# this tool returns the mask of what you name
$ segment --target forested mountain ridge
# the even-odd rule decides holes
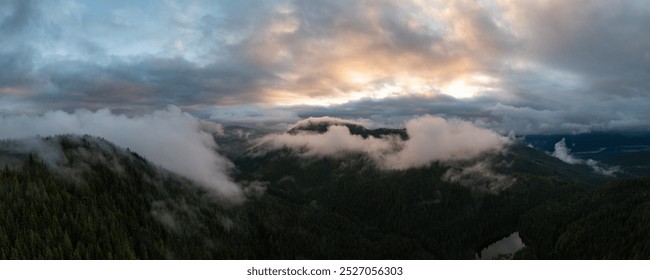
[[[3,214],[0,221],[0,258],[21,259],[112,259],[221,258],[228,257],[227,245],[237,242],[215,243],[211,240],[228,240],[227,229],[232,223],[221,204],[205,197],[205,191],[195,186],[188,180],[154,166],[135,153],[117,147],[102,139],[89,136],[66,135],[41,139],[37,138],[20,141],[3,141],[0,146],[5,164],[0,173],[0,210]],[[33,152],[48,155],[47,162]]]
[[[520,224],[520,234],[523,240],[529,244],[528,252],[521,254],[522,258],[534,257],[544,259],[650,259],[650,177],[640,179],[626,179],[618,180],[596,188],[591,188],[581,193],[548,201],[533,209],[524,215]]]
[[[644,228],[644,196],[635,197],[634,187],[622,192],[612,187],[597,188],[612,178],[596,174],[586,166],[567,164],[541,151],[516,143],[508,145],[502,152],[486,154],[470,161],[437,161],[423,167],[400,170],[381,169],[364,154],[352,153],[339,157],[305,156],[289,148],[237,156],[232,174],[237,183],[244,186],[250,182],[260,182],[262,192],[250,194],[241,205],[230,205],[189,180],[152,164],[134,152],[118,147],[103,139],[90,136],[65,135],[52,137],[0,142],[0,212],[5,213],[0,220],[0,258],[15,259],[471,259],[480,248],[518,229],[528,248],[516,256],[527,258],[637,258],[647,256],[645,246],[606,255],[570,250],[575,255],[567,255],[562,246],[588,240],[597,245],[600,239],[574,231],[589,228],[594,216],[605,222],[607,217],[632,215],[625,228],[634,227],[606,240],[615,244],[633,234],[636,245],[648,229]],[[619,213],[598,211],[596,205],[611,196],[624,202],[605,209],[618,209],[626,205],[633,207]],[[586,210],[602,214],[581,219]]]
[[[295,126],[286,132],[290,134],[295,134],[306,131],[310,132],[323,133],[327,132],[331,126],[343,126],[347,127],[352,135],[358,135],[364,138],[373,137],[378,138],[389,135],[395,135],[399,137],[403,140],[407,140],[409,137],[405,129],[401,128],[384,128],[368,129],[362,125],[348,122],[336,121],[309,121]]]
[[[265,153],[245,154],[235,162],[242,178],[269,182],[266,196],[290,203],[299,215],[297,219],[284,221],[283,227],[295,228],[298,220],[308,225],[317,219],[306,214],[315,212],[338,218],[328,218],[330,223],[348,231],[329,231],[318,234],[319,228],[312,225],[307,229],[299,228],[288,232],[312,232],[319,237],[314,244],[323,244],[323,250],[316,257],[329,251],[332,257],[359,257],[359,250],[365,251],[367,256],[382,258],[473,258],[476,250],[517,229],[521,215],[536,205],[551,198],[557,198],[583,191],[593,182],[605,182],[609,178],[593,173],[588,167],[569,165],[538,150],[514,143],[502,153],[486,155],[470,161],[460,162],[434,162],[426,167],[403,170],[383,170],[364,154],[351,153],[344,157],[305,156],[294,149],[286,148]],[[325,248],[333,240],[344,243],[361,238],[369,245],[365,248],[357,243],[344,245],[350,252]],[[344,236],[349,232],[359,232],[361,236]],[[451,181],[449,174],[464,174]],[[505,186],[492,188],[492,184],[504,184]],[[300,240],[300,237],[293,236],[292,240]]]

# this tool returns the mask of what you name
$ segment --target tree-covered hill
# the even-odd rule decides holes
[[[0,146],[5,163],[0,172],[0,233],[0,258],[21,259],[106,259],[227,258],[234,254],[242,256],[234,246],[237,242],[234,234],[229,233],[229,226],[232,222],[221,205],[187,180],[152,165],[136,154],[119,148],[104,140],[88,136],[80,137],[70,135],[20,141],[3,141]],[[40,157],[29,151],[37,151],[42,155],[50,155],[47,163]]]
[[[592,188],[587,191],[547,202],[530,211],[523,217],[520,227],[520,234],[529,247],[530,252],[522,257],[533,256],[543,259],[650,259],[650,179],[644,179],[627,179],[619,180],[597,188]]]
[[[587,166],[566,164],[540,151],[518,144],[511,145],[501,153],[487,154],[471,161],[457,162],[434,162],[429,166],[404,170],[384,170],[365,155],[351,153],[341,157],[304,156],[291,149],[276,150],[254,156],[247,153],[237,158],[233,175],[240,186],[257,186],[247,190],[247,201],[236,205],[223,200],[184,178],[154,165],[133,152],[96,137],[67,135],[61,136],[0,142],[0,230],[0,258],[19,259],[366,259],[472,259],[478,249],[518,229],[534,253],[527,256],[566,257],[565,251],[547,251],[561,244],[574,253],[573,242],[611,242],[628,246],[624,238],[644,232],[644,197],[630,196],[613,187],[593,189],[609,179],[591,172]],[[607,239],[589,237],[582,229],[589,229],[608,217],[632,217],[621,223],[621,229]],[[647,248],[613,251],[606,258],[633,258],[647,255]],[[593,205],[604,202],[611,196],[610,207],[600,208]]]
[[[279,244],[293,243],[305,245],[301,248],[272,247],[269,256],[320,258],[413,258],[455,259],[473,258],[476,250],[516,230],[521,215],[535,206],[549,199],[562,197],[585,190],[590,182],[601,182],[607,179],[583,167],[569,165],[536,150],[520,145],[515,145],[502,154],[491,155],[475,160],[495,168],[500,174],[473,174],[468,178],[461,177],[460,181],[445,180],[450,170],[463,170],[477,162],[438,162],[426,167],[403,170],[385,170],[378,168],[374,162],[362,154],[350,154],[344,157],[303,156],[291,149],[274,150],[261,156],[244,155],[236,161],[242,179],[269,182],[264,203],[277,202],[287,209],[290,215],[275,215],[273,224],[261,224],[265,233],[278,239]],[[494,175],[509,179],[513,183],[505,188],[489,188]],[[473,185],[463,184],[465,178]]]

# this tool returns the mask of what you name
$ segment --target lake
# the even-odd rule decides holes
[[[525,245],[519,236],[519,232],[514,232],[508,236],[489,245],[476,254],[476,259],[490,260],[495,259],[512,259],[514,253],[521,249],[525,247]]]

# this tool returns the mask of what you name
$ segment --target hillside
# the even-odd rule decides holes
[[[0,258],[21,259],[180,259],[191,258],[226,258],[240,250],[234,247],[238,240],[228,233],[233,222],[219,202],[207,197],[203,191],[187,180],[153,165],[134,153],[115,146],[105,140],[89,136],[76,136],[68,135],[17,141],[1,141],[0,148],[4,165],[0,172],[0,210],[3,214],[0,221]]]
[[[622,251],[615,255],[599,255],[590,251],[582,255],[567,244],[590,242],[597,247],[601,239],[584,233],[583,229],[612,222],[606,218],[643,212],[644,198],[634,199],[632,188],[596,187],[613,179],[593,172],[588,166],[567,164],[543,152],[518,143],[509,144],[502,152],[484,154],[472,160],[436,161],[426,166],[401,170],[389,170],[382,168],[365,154],[352,152],[342,156],[307,156],[292,148],[275,149],[237,155],[231,175],[240,186],[256,185],[255,192],[247,191],[245,203],[235,205],[221,200],[187,179],[152,164],[137,154],[95,136],[61,136],[1,142],[0,209],[3,213],[0,231],[0,258],[19,259],[401,259],[472,259],[481,248],[518,230],[529,247],[516,256],[522,258],[601,258],[633,258],[645,256],[646,249]],[[617,232],[606,241],[615,244],[647,232],[644,228]],[[250,148],[254,141],[245,145],[235,140],[221,143],[219,149],[229,149],[230,145]],[[632,215],[623,228],[645,221],[643,216]],[[225,135],[234,139],[245,134],[235,132]],[[569,251],[552,251],[562,243]],[[621,197],[621,203],[615,202],[606,199]],[[599,204],[612,205],[601,209]]]
[[[415,258],[456,259],[473,258],[476,250],[516,230],[522,214],[548,199],[558,198],[586,190],[590,183],[603,182],[608,179],[596,174],[586,167],[566,164],[539,151],[518,144],[511,147],[503,154],[492,155],[476,160],[495,167],[497,174],[470,173],[456,181],[445,179],[450,170],[462,172],[477,162],[436,162],[426,167],[403,170],[382,170],[362,154],[350,154],[345,157],[305,157],[288,148],[272,151],[261,156],[244,155],[236,161],[242,179],[269,182],[264,205],[280,204],[287,210],[288,216],[275,216],[274,224],[262,224],[265,233],[275,238],[279,244],[297,244],[297,246],[279,246],[271,249],[270,256],[279,254],[291,258],[297,255],[309,258]]]
[[[549,201],[535,208],[523,216],[520,228],[520,233],[523,239],[529,247],[520,257],[524,258],[533,257],[544,259],[650,259],[650,179],[637,179],[619,180],[598,188],[593,188],[583,193]]]

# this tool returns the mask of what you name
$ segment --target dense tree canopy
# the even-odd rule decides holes
[[[235,178],[242,183],[253,181],[265,182],[266,189],[262,195],[251,195],[243,205],[228,205],[183,178],[154,166],[136,154],[94,137],[59,136],[43,140],[60,146],[64,158],[54,165],[33,154],[11,155],[15,160],[6,160],[0,174],[0,258],[9,259],[294,259],[460,259],[473,258],[477,250],[518,229],[528,247],[516,257],[525,258],[648,258],[650,223],[647,180],[627,180],[596,188],[602,180],[583,170],[566,165],[562,166],[555,161],[524,147],[513,148],[511,153],[499,155],[494,160],[513,163],[499,171],[515,179],[512,186],[496,192],[469,187],[442,179],[451,166],[440,163],[404,171],[379,169],[365,155],[351,154],[339,158],[323,157],[304,157],[287,150],[276,151],[261,157],[242,156],[236,162]]]

